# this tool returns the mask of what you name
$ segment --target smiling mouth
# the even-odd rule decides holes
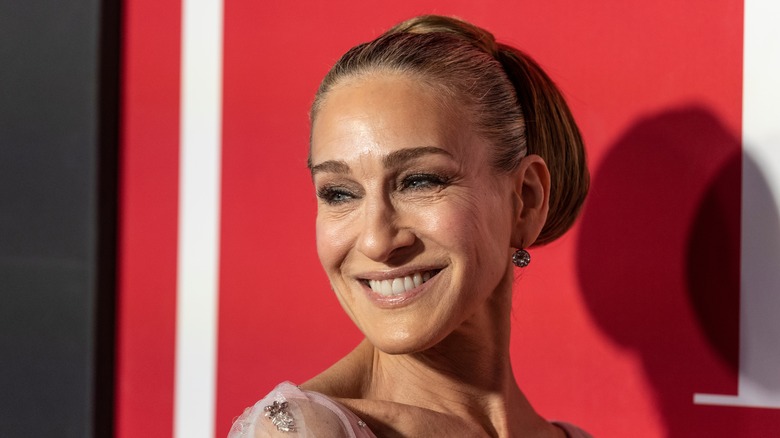
[[[410,291],[420,286],[438,274],[442,270],[438,269],[434,270],[421,272],[406,276],[383,280],[362,280],[372,291],[383,296],[391,296],[400,295]]]

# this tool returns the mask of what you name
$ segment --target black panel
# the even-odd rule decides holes
[[[0,1],[0,437],[55,436],[76,437],[110,436],[113,375],[116,157],[119,11],[118,2],[46,0]]]

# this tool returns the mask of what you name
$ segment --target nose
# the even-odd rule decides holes
[[[402,215],[395,207],[387,197],[370,200],[366,199],[363,206],[362,228],[356,243],[356,249],[372,260],[379,262],[387,262],[404,249],[412,246],[416,238],[411,229],[402,225],[403,219]]]

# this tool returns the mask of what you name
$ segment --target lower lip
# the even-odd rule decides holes
[[[377,307],[385,309],[398,308],[408,305],[427,290],[430,283],[434,281],[438,277],[441,272],[438,273],[422,284],[421,285],[403,293],[386,296],[373,291],[368,285],[364,284],[363,285],[366,294],[369,298]]]

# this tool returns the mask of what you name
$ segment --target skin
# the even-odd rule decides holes
[[[321,262],[343,308],[367,338],[340,362],[302,386],[337,398],[365,419],[378,436],[442,436],[565,437],[563,432],[536,414],[516,384],[508,357],[513,275],[511,247],[528,247],[535,241],[547,216],[550,177],[542,158],[528,155],[513,173],[499,173],[490,166],[490,144],[474,132],[468,115],[451,109],[433,89],[402,75],[378,72],[340,82],[328,93],[313,123],[311,153],[313,181],[318,194],[317,247]],[[401,305],[383,306],[372,300],[367,280],[398,277],[416,272],[436,274]]]

